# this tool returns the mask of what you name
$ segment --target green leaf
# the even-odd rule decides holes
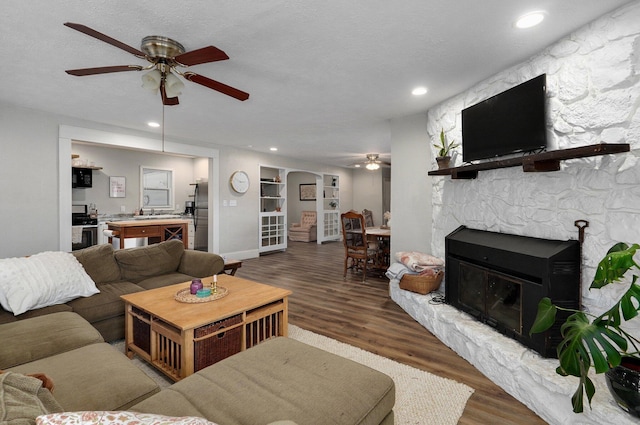
[[[638,265],[633,260],[636,250],[640,248],[640,245],[634,244],[630,247],[624,243],[618,243],[612,247],[598,265],[593,281],[590,288],[600,288],[608,284],[620,280],[630,268],[634,267],[638,268]]]
[[[585,376],[585,379],[583,383],[584,389],[587,395],[588,400],[589,402],[590,407],[591,406],[591,402],[594,394],[595,394],[595,387],[591,379],[587,376]]]
[[[558,346],[558,354],[560,365],[564,372],[570,375],[580,377],[583,370],[588,370],[591,365],[591,360],[583,342],[583,338],[588,332],[593,331],[594,326],[590,324],[585,314],[581,312],[577,312],[568,317],[566,321],[561,327],[561,333],[564,338]]]
[[[541,299],[538,305],[538,309],[536,317],[532,326],[529,333],[530,336],[535,333],[543,332],[550,328],[555,322],[557,310],[556,306],[552,304],[550,298],[546,297]]]
[[[629,289],[621,298],[619,302],[621,306],[623,316],[626,321],[630,320],[638,315],[638,309],[635,305],[640,305],[640,287],[636,283],[638,276],[634,275],[632,281],[632,283]],[[633,299],[637,302],[634,305]]]
[[[582,380],[574,393],[571,399],[574,413],[582,413],[583,411],[583,398],[584,394],[583,385]]]
[[[591,407],[591,401],[595,392],[595,387],[592,381],[589,377],[585,375],[583,380],[581,377],[578,387],[574,393],[571,399],[574,413],[582,413],[584,409],[583,408],[584,394],[586,393],[589,404]]]

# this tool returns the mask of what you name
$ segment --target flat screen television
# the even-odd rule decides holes
[[[501,156],[519,152],[526,152],[547,148],[546,131],[546,73],[537,77],[462,110],[462,149],[464,162]]]

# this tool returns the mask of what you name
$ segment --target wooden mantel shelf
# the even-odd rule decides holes
[[[443,176],[450,175],[452,179],[476,179],[479,171],[522,166],[524,172],[547,172],[560,170],[560,162],[565,160],[620,153],[630,152],[630,144],[613,144],[602,143],[586,146],[558,150],[512,158],[495,160],[481,163],[443,169],[429,171],[427,175],[434,176]]]

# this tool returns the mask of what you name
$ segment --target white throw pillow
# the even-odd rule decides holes
[[[0,259],[0,304],[6,310],[18,315],[30,310],[67,302],[78,297],[86,297],[100,292],[93,281],[72,253],[48,251],[28,257]]]
[[[122,411],[82,411],[80,412],[67,412],[38,416],[36,419],[36,425],[97,425],[101,424],[120,425],[217,425],[200,417],[175,417],[153,414]]]

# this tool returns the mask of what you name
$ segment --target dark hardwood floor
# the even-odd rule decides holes
[[[348,271],[347,280],[343,280],[343,261],[344,255],[342,243],[336,242],[322,244],[297,242],[290,242],[286,252],[275,252],[244,261],[236,276],[289,289],[294,292],[289,299],[289,320],[291,324],[335,339],[414,367],[467,384],[475,390],[459,423],[471,425],[486,424],[545,424],[542,419],[487,378],[471,365],[442,343],[421,325],[415,321],[390,298],[388,292],[388,278],[368,276],[365,283],[361,283],[361,276]]]

